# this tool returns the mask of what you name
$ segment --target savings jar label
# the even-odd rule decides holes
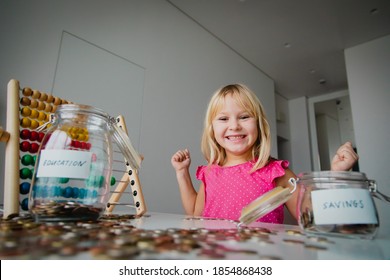
[[[84,179],[88,178],[91,164],[92,153],[84,151],[60,150],[41,150],[37,173],[37,177],[64,177],[71,178]]]
[[[312,191],[312,201],[314,218],[317,225],[336,224],[378,224],[376,213],[376,210],[371,196],[369,191],[364,189],[332,189],[330,190],[322,190]]]

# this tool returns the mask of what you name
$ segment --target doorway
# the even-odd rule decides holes
[[[357,151],[355,140],[352,115],[350,103],[349,94],[347,90],[343,91],[317,97],[309,98],[308,102],[309,110],[310,135],[311,141],[312,171],[329,170],[332,159],[339,146],[349,140]]]

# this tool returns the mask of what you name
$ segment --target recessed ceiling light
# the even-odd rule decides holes
[[[287,42],[284,44],[285,49],[286,48],[290,48],[291,46],[291,44]]]
[[[319,84],[323,85],[326,84],[326,80],[324,79],[320,79],[319,82]]]
[[[379,10],[376,8],[374,8],[370,10],[370,15],[375,15],[379,13]]]

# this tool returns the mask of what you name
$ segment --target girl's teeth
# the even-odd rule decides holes
[[[240,139],[244,137],[242,136],[229,136],[228,139],[233,140]]]

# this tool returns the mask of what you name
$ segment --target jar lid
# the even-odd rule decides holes
[[[241,224],[249,224],[255,221],[269,213],[286,202],[290,198],[291,194],[295,191],[296,187],[296,183],[295,179],[290,179],[290,183],[294,184],[294,189],[292,190],[286,187],[278,186],[259,197],[250,203],[242,209],[241,215],[239,219]]]
[[[299,180],[301,181],[309,180],[317,182],[326,182],[342,180],[343,181],[366,181],[368,180],[365,173],[348,171],[316,171],[314,172],[310,172],[302,173],[298,175]]]
[[[114,131],[113,136],[118,146],[126,160],[132,169],[137,170],[139,169],[142,160],[141,157],[135,149],[132,144],[129,137],[128,136],[123,130],[116,125],[116,123],[115,118],[110,118],[110,122],[112,127]]]

